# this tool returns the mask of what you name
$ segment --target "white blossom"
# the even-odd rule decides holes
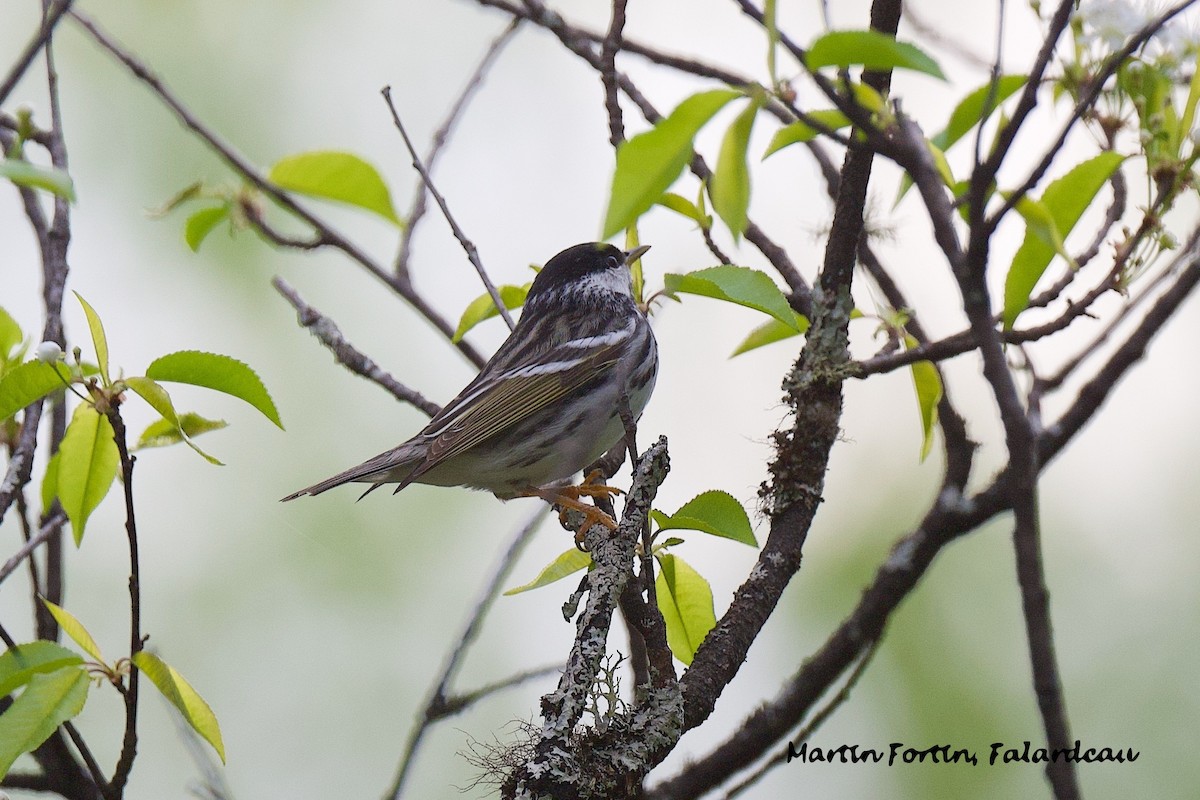
[[[36,359],[44,363],[51,364],[55,363],[62,359],[64,354],[60,345],[52,341],[46,341],[39,344],[35,350],[35,355]]]

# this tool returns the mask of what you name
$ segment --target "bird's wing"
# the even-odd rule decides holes
[[[534,363],[513,364],[490,380],[471,385],[446,408],[459,411],[433,420],[424,433],[435,437],[429,444],[426,457],[410,477],[410,481],[450,458],[466,451],[518,422],[542,410],[579,388],[600,378],[615,365],[623,342],[618,341],[600,348],[585,351],[569,343],[540,353]]]

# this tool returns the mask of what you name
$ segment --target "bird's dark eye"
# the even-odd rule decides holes
[[[615,256],[610,255],[606,259],[606,264],[609,268],[614,269],[620,267],[622,262]]]

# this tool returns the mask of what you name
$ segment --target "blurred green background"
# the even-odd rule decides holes
[[[407,438],[423,417],[335,365],[268,283],[281,274],[389,372],[440,402],[472,376],[468,363],[374,280],[334,252],[284,253],[220,228],[195,255],[182,242],[183,214],[153,220],[146,213],[195,180],[232,181],[228,171],[149,93],[67,21],[56,41],[67,140],[80,202],[74,209],[70,282],[104,317],[114,364],[136,375],[157,355],[183,348],[227,353],[253,365],[272,392],[288,430],[282,433],[236,401],[198,390],[175,389],[176,405],[232,424],[201,443],[229,466],[216,469],[182,447],[142,453],[135,478],[143,562],[143,624],[152,645],[204,695],[220,718],[228,755],[227,777],[238,797],[379,797],[390,784],[409,726],[491,567],[536,502],[419,486],[355,503],[352,490],[280,506],[278,497]],[[1137,749],[1137,763],[1081,767],[1086,797],[1194,798],[1200,772],[1193,748],[1200,708],[1195,679],[1200,643],[1195,342],[1200,307],[1192,300],[1083,435],[1044,475],[1042,499],[1047,575],[1073,733],[1087,745]],[[378,2],[83,0],[79,6],[152,66],[190,109],[256,165],[314,148],[353,150],[383,171],[404,214],[416,180],[378,91],[388,85],[415,140],[426,143],[505,17],[464,0]],[[526,26],[497,62],[437,166],[436,181],[498,284],[528,281],[528,265],[597,235],[612,167],[599,80],[545,32]],[[986,754],[992,741],[1040,741],[1006,518],[951,546],[896,617],[874,663],[846,705],[811,741],[821,747],[949,744]],[[920,429],[909,375],[900,372],[848,386],[844,441],[835,448],[822,510],[807,543],[805,565],[710,722],[686,736],[661,775],[705,752],[798,666],[852,607],[892,542],[920,518],[938,484],[938,456],[919,464]],[[795,339],[730,360],[726,356],[760,319],[754,313],[691,297],[656,316],[663,370],[641,431],[670,437],[673,470],[658,505],[672,511],[702,489],[726,488],[753,510],[773,431],[785,415],[777,385],[799,349]],[[776,768],[747,797],[1047,796],[1041,769],[1030,765],[792,765]],[[563,658],[574,631],[558,613],[566,584],[499,601],[457,684],[463,690]],[[693,0],[685,17],[671,0],[630,2],[628,35],[672,51],[699,54],[763,79],[765,37],[728,2]],[[95,514],[82,549],[71,552],[65,602],[112,655],[126,639],[126,558],[120,504],[111,496]],[[955,289],[929,244],[923,211],[911,200],[890,213],[897,171],[880,162],[871,211],[891,234],[878,244],[935,334],[959,330]],[[829,207],[812,161],[795,149],[756,171],[751,216],[787,247],[809,277],[820,262]],[[460,755],[471,739],[505,738],[509,720],[530,719],[549,680],[505,692],[433,730],[412,776],[409,797],[456,797],[476,774]],[[130,799],[185,797],[196,773],[166,705],[148,697]],[[37,256],[15,192],[0,186],[0,303],[30,332],[42,327]],[[450,320],[482,290],[444,222],[431,213],[414,238],[416,287]],[[643,221],[648,282],[713,263],[688,222],[659,210]],[[1004,456],[993,405],[972,358],[950,364],[950,386],[982,448],[980,485]],[[944,122],[950,103],[986,77],[975,66],[943,55],[953,90],[913,75],[897,78],[896,91],[929,132]],[[718,615],[754,560],[751,549],[694,535],[678,552],[712,580]],[[993,14],[962,14],[962,3],[921,2],[915,7],[957,44],[991,53]],[[119,742],[116,693],[97,689],[79,723],[104,765],[113,764]],[[703,84],[622,55],[623,65],[663,112]],[[323,207],[319,210],[383,262],[394,254],[394,231],[365,215]],[[2,0],[0,62],[3,69],[36,26],[38,2]],[[31,635],[24,575],[0,584],[0,617],[13,635]],[[571,540],[548,524],[522,557],[511,584],[527,581]],[[1040,40],[1022,9],[1013,9],[1005,58],[1011,68],[1026,63]],[[803,43],[821,30],[818,3],[780,3],[781,24]],[[34,72],[8,101],[49,118],[41,78]],[[602,29],[606,4],[571,0],[556,6],[572,20]],[[86,346],[84,317],[70,297],[65,309],[70,342]],[[866,3],[837,3],[834,24],[862,27]],[[496,319],[469,335],[487,353],[504,338]],[[855,353],[873,352],[873,322],[857,325]],[[741,264],[765,266],[754,250],[722,242]],[[139,431],[152,417],[130,402],[130,430]],[[773,130],[760,122],[750,150],[760,153]],[[0,531],[8,553],[20,535],[12,520]],[[864,281],[855,300],[869,310],[875,299]],[[1084,319],[1071,334],[1078,342],[1099,324]],[[721,124],[699,139],[714,154]],[[1022,231],[1014,224],[1000,250],[1014,249]]]

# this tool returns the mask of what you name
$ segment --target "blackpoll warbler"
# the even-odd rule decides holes
[[[634,421],[640,416],[654,387],[658,363],[656,343],[648,319],[633,299],[630,266],[650,248],[644,246],[625,252],[603,242],[573,245],[552,258],[532,282],[518,325],[474,379],[413,438],[358,465],[282,499],[314,495],[348,482],[372,483],[368,492],[385,483],[397,483],[396,492],[412,483],[487,489],[501,499],[537,495],[551,502],[588,512],[589,521],[610,524],[612,520],[577,501],[578,494],[548,485],[573,475],[595,461],[623,438],[625,431],[620,412],[625,400]]]

